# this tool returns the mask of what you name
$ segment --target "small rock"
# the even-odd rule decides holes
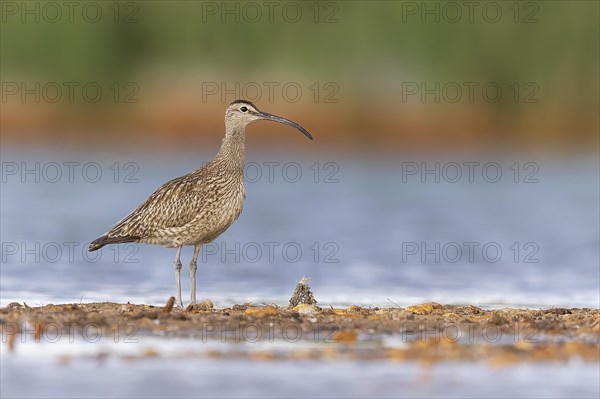
[[[277,309],[274,306],[268,305],[264,307],[252,307],[248,308],[244,311],[244,315],[247,316],[257,318],[261,318],[271,316],[276,316],[278,313]]]
[[[313,305],[305,304],[299,304],[292,309],[302,315],[311,315],[319,313],[319,309]]]
[[[427,304],[416,305],[407,307],[404,311],[410,312],[414,314],[425,315],[425,314],[429,314],[434,311],[434,306],[431,304],[427,303]]]

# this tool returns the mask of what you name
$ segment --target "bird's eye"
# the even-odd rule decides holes
[[[248,108],[244,106],[239,109],[243,112],[247,112]]]

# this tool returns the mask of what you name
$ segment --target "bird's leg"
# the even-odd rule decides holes
[[[194,253],[192,259],[190,263],[190,271],[191,293],[191,303],[192,305],[196,304],[196,280],[197,260],[201,247],[200,243],[194,246]]]
[[[182,307],[183,307],[182,297],[181,290],[181,272],[182,264],[180,258],[181,248],[183,247],[178,247],[177,250],[174,266],[176,279],[177,301],[178,305]]]

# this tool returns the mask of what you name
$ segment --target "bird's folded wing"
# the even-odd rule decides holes
[[[108,236],[129,236],[144,237],[157,230],[184,226],[193,220],[199,213],[203,199],[202,186],[197,178],[191,178],[187,176],[182,176],[166,183],[158,189],[143,203],[130,214],[124,218],[112,229],[108,232]]]

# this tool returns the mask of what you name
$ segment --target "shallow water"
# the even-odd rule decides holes
[[[443,160],[358,161],[349,159],[307,159],[292,155],[272,159],[249,154],[247,161],[247,198],[241,218],[214,243],[204,246],[198,273],[199,298],[211,298],[217,307],[248,301],[285,304],[297,282],[302,276],[312,277],[311,286],[320,304],[345,305],[402,306],[431,300],[449,304],[472,304],[481,306],[576,307],[599,307],[599,211],[598,164],[594,159],[522,160],[507,157],[490,160],[460,158]],[[161,157],[134,155],[109,158],[69,153],[45,155],[4,150],[2,160],[2,266],[0,270],[1,305],[16,301],[36,305],[49,303],[103,301],[161,304],[174,292],[173,250],[143,245],[123,245],[103,248],[99,253],[87,254],[87,244],[128,213],[164,181],[192,170],[211,156]],[[457,172],[451,162],[461,165],[468,161],[480,161],[469,182],[468,167],[462,167],[463,178],[452,184]],[[441,164],[439,183],[434,174],[411,174],[415,164],[419,168],[426,162],[422,170]],[[488,167],[485,177],[481,168],[493,161],[499,166],[503,178],[491,184],[498,167]],[[183,273],[184,299],[188,294],[189,280],[184,266]],[[189,261],[191,248],[183,251],[183,265]],[[66,162],[80,162],[70,172]]]
[[[73,358],[66,363],[55,357],[35,356],[1,357],[3,397],[215,397],[348,397],[553,397],[598,397],[598,365],[574,361],[564,364],[528,364],[502,368],[492,367],[486,364],[444,363],[426,367],[413,363],[354,361],[281,361],[261,362],[257,368],[256,362],[245,360],[222,360],[172,357],[136,360],[111,356],[103,360],[92,357]]]

